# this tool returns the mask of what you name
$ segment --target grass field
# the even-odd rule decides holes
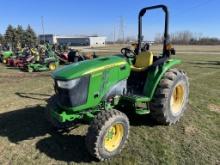
[[[186,46],[175,48],[180,51],[187,51],[188,53],[180,53],[174,58],[180,58],[183,62],[179,67],[183,69],[188,73],[190,84],[190,100],[187,111],[178,124],[169,126],[158,125],[151,120],[150,116],[136,117],[131,119],[131,127],[130,136],[127,145],[120,155],[109,161],[102,162],[98,162],[89,155],[84,144],[84,136],[87,130],[88,124],[82,125],[66,133],[58,133],[52,130],[49,124],[44,117],[44,110],[46,101],[53,93],[53,83],[49,72],[39,73],[24,73],[14,69],[7,68],[0,63],[0,165],[7,164],[75,164],[79,163],[86,164],[123,164],[127,165],[132,164],[195,164],[204,165],[211,164],[215,165],[220,164],[220,54],[213,54],[210,52],[220,52],[220,46],[199,46]],[[119,52],[119,47],[107,47],[109,52]],[[200,53],[198,52],[206,52],[208,54]],[[197,52],[193,54],[189,52]]]

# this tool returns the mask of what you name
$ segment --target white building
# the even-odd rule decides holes
[[[44,41],[48,42],[52,44],[56,44],[72,46],[79,47],[104,47],[106,43],[106,37],[98,36],[84,36],[80,37],[76,36],[61,36],[50,34],[46,34],[44,35],[39,35],[39,39],[40,41]]]

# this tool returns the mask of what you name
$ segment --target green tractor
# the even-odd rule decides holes
[[[0,55],[0,61],[5,64],[6,64],[8,59],[13,56],[13,51],[8,50],[6,51],[2,51],[2,53]]]
[[[52,74],[55,84],[54,86],[56,94],[49,99],[46,110],[46,115],[48,119],[54,127],[61,129],[68,127],[72,123],[76,123],[85,120],[91,120],[86,137],[86,145],[90,153],[99,160],[103,160],[108,159],[120,153],[124,146],[128,138],[129,132],[129,120],[126,114],[131,112],[134,115],[142,115],[151,114],[153,118],[161,124],[169,125],[174,124],[178,121],[186,109],[189,93],[189,86],[188,79],[184,71],[172,67],[182,62],[177,59],[171,59],[170,56],[175,53],[168,40],[168,10],[166,6],[162,5],[147,7],[142,9],[139,14],[139,28],[137,54],[128,48],[123,48],[120,54],[102,57],[73,64],[56,71]],[[142,38],[142,18],[148,10],[155,9],[161,8],[165,13],[165,29],[164,36],[163,51],[161,55],[154,56],[150,50],[141,48]]]
[[[39,52],[35,51],[31,54],[34,54],[35,58],[34,62],[26,64],[28,65],[26,67],[25,65],[25,70],[29,72],[33,72],[48,71],[48,70],[53,71],[59,66],[59,59],[53,50],[49,48],[47,48],[45,52],[45,53],[44,57],[40,58]]]

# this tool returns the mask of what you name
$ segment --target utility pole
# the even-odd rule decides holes
[[[116,38],[116,25],[114,25],[113,40],[113,41],[115,45],[116,40],[115,36]]]
[[[42,28],[44,39],[44,44],[46,39],[45,38],[44,23],[44,18],[45,17],[41,16],[41,20]]]

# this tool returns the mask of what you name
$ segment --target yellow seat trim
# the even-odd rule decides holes
[[[148,67],[152,65],[153,63],[153,53],[150,51],[146,51],[148,52],[142,52],[136,57],[136,61],[133,67],[132,65],[131,68],[134,72],[135,71],[140,72],[144,70]]]
[[[138,68],[134,66],[131,66],[131,70],[133,71],[140,72],[145,70],[145,68]]]

